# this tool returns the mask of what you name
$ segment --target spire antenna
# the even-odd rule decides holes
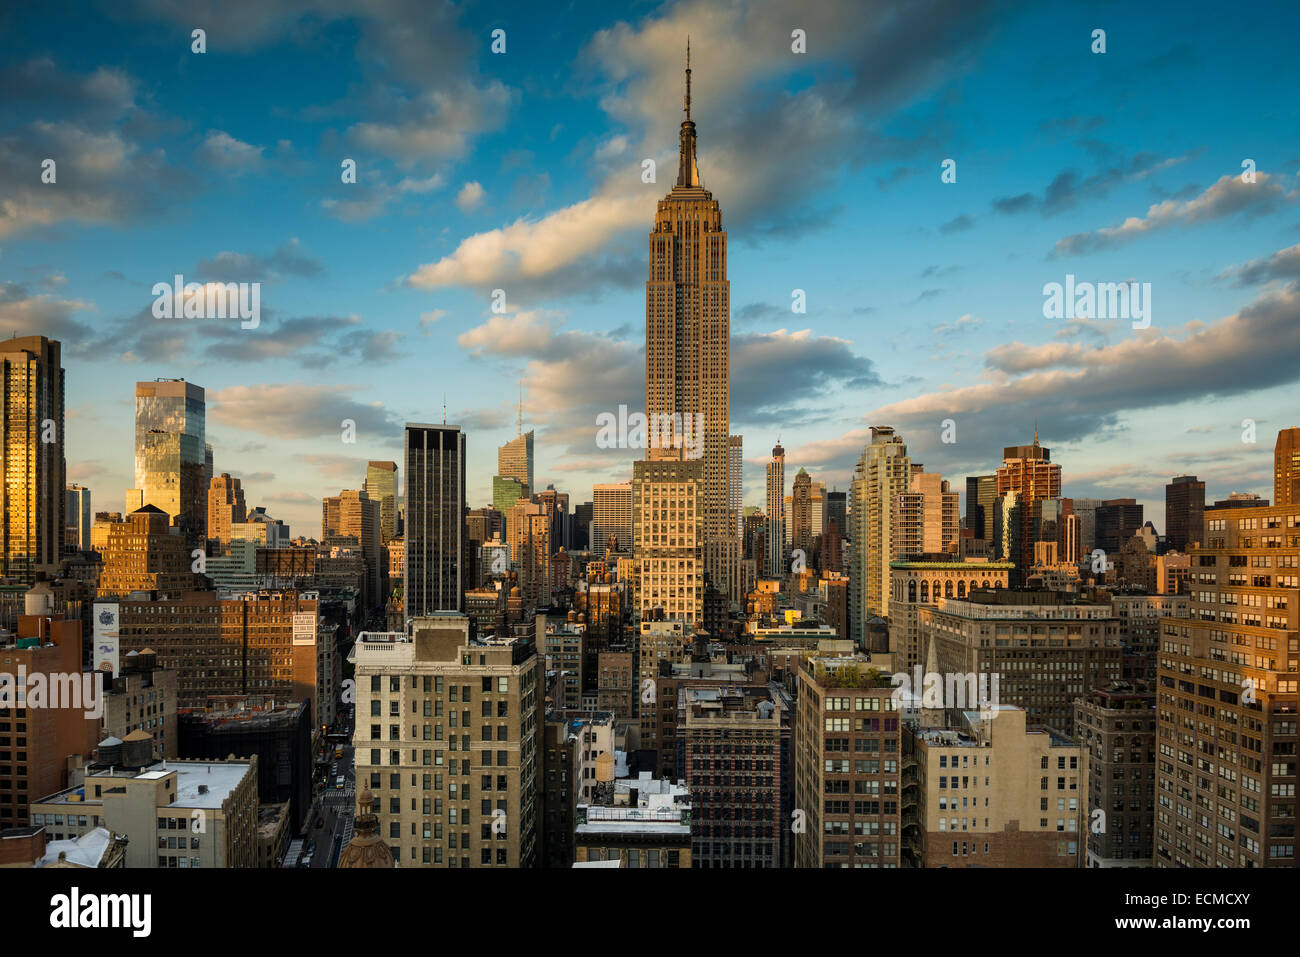
[[[688,122],[691,118],[690,114],[691,100],[691,78],[690,55],[690,40],[688,34],[686,48],[686,63],[685,74],[686,86],[684,98],[684,110]]]
[[[518,423],[517,427],[518,431],[518,436],[522,436],[522,392],[523,380],[521,379],[519,383]]]
[[[444,391],[443,400],[443,415],[442,424],[445,425],[446,423],[446,394]]]
[[[696,134],[695,125],[691,117],[691,85],[690,44],[688,35],[685,74],[685,92],[683,98],[683,110],[686,116],[681,125],[680,140],[679,168],[677,182],[677,186],[697,187],[701,185],[696,158]]]

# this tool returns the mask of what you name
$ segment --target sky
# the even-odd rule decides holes
[[[119,510],[133,478],[134,383],[177,376],[204,386],[216,470],[241,477],[247,499],[310,537],[319,534],[321,496],[362,485],[366,460],[401,460],[402,423],[444,421],[467,431],[469,505],[488,504],[497,446],[514,436],[521,381],[524,429],[536,429],[536,480],[587,501],[592,483],[630,480],[634,450],[597,448],[597,415],[644,407],[644,287],[654,206],[674,182],[686,39],[690,36],[700,177],[721,205],[731,287],[731,430],[744,436],[746,504],[762,505],[765,461],[779,438],[791,477],[800,467],[843,491],[874,424],[896,427],[914,458],[964,492],[964,476],[994,471],[1004,446],[1030,442],[1036,425],[1071,497],[1136,497],[1163,531],[1163,485],[1176,474],[1201,476],[1210,501],[1240,490],[1272,497],[1272,448],[1277,429],[1300,425],[1300,143],[1294,60],[1300,7],[1255,3],[1247,16],[1215,4],[1000,3],[977,0],[449,5],[425,0],[123,0],[5,7],[0,22],[0,329],[63,342],[68,480],[90,487],[95,510]],[[155,283],[260,282],[260,322],[154,317]],[[1150,317],[1049,317],[1044,286],[1137,282]]]

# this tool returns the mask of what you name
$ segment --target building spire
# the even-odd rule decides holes
[[[1035,424],[1034,443],[1035,447],[1039,445],[1039,435],[1037,419],[1035,417]]]
[[[690,113],[691,97],[691,75],[689,38],[688,36],[685,75],[685,92],[683,100],[683,111],[687,116],[681,125],[680,140],[679,171],[676,185],[692,187],[699,186],[700,182],[696,160],[696,129]]]
[[[523,382],[522,378],[519,382],[519,393],[518,416],[518,422],[517,431],[518,436],[522,436],[522,390]]]
[[[690,43],[688,34],[686,48],[686,60],[685,77],[686,83],[684,101],[684,111],[686,115],[686,120],[690,122],[690,95],[691,79],[690,56]]]

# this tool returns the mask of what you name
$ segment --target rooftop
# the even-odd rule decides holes
[[[102,827],[95,827],[78,838],[47,842],[45,855],[37,862],[36,867],[44,867],[58,862],[62,853],[66,862],[86,868],[98,868],[113,841],[113,833]]]
[[[41,799],[38,803],[74,805],[102,805],[102,798],[87,797],[87,784],[104,786],[113,779],[127,779],[151,781],[161,780],[171,774],[177,775],[176,798],[168,807],[218,809],[240,783],[251,768],[247,759],[227,762],[201,761],[161,761],[142,770],[127,768],[114,768],[89,771],[86,776],[87,783]]]

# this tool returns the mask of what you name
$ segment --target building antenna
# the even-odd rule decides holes
[[[690,121],[691,91],[690,43],[688,34],[686,48],[686,60],[685,77],[686,83],[683,108],[688,122]]]
[[[443,400],[443,415],[442,424],[445,425],[446,423],[446,394],[444,391]]]
[[[523,381],[522,378],[519,382],[518,422],[517,428],[518,430],[518,436],[522,436],[522,391]]]

